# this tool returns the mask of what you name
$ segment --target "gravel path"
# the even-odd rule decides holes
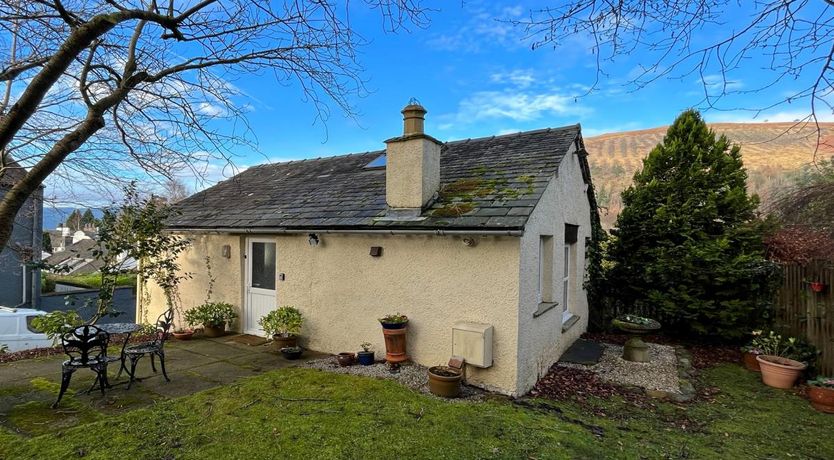
[[[428,380],[427,367],[412,363],[406,363],[401,365],[398,372],[392,373],[385,363],[377,363],[367,366],[358,364],[346,367],[340,367],[335,356],[305,362],[300,367],[312,368],[335,373],[356,375],[375,378],[394,380],[403,385],[436,398],[446,400],[450,399],[436,397],[428,391]],[[457,400],[481,400],[486,392],[478,388],[467,385],[461,385],[461,393]]]
[[[670,346],[648,343],[650,359],[649,363],[639,363],[627,361],[622,359],[623,346],[608,344],[603,344],[605,349],[599,363],[592,366],[568,363],[559,363],[560,366],[593,371],[604,380],[617,384],[638,386],[648,390],[656,390],[674,393],[680,393],[677,365],[677,360],[674,348]]]

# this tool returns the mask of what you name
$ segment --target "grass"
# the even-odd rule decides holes
[[[480,403],[443,401],[410,391],[393,382],[300,369],[274,371],[232,384],[68,429],[62,429],[29,439],[0,430],[0,458],[263,458],[273,456],[284,458],[761,458],[834,458],[834,441],[830,435],[834,418],[815,412],[804,399],[792,393],[764,387],[755,376],[732,364],[708,370],[703,381],[722,390],[713,400],[686,405],[659,403],[652,409],[639,408],[619,400],[593,400],[590,408],[572,403],[532,400],[520,404],[499,398]]]
[[[97,272],[93,273],[80,275],[62,275],[46,274],[42,280],[42,292],[54,292],[55,283],[64,283],[90,289],[99,289],[101,286],[101,274]],[[116,286],[136,286],[137,276],[135,273],[127,273],[118,275],[116,282]]]

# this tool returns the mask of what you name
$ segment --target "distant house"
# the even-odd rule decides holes
[[[42,226],[43,192],[41,188],[27,200],[15,218],[12,236],[6,247],[0,248],[0,306],[15,306],[25,304],[37,306],[40,302],[40,270],[32,267],[30,263],[40,260],[42,247]],[[4,196],[25,173],[24,169],[11,159],[0,179],[0,197]]]
[[[56,267],[55,272],[62,274],[77,275],[94,273],[100,270],[103,265],[101,259],[96,257],[95,253],[99,248],[97,241],[87,236],[80,230],[75,233],[74,242],[49,256],[45,261],[48,265]],[[136,262],[131,258],[123,256],[119,265],[121,270],[132,270],[136,268]]]
[[[294,305],[304,313],[303,346],[330,353],[357,350],[362,342],[371,342],[384,357],[383,335],[376,318],[398,312],[409,316],[408,351],[413,360],[424,365],[445,364],[454,353],[467,359],[467,382],[512,395],[524,394],[587,326],[588,306],[583,283],[594,202],[589,168],[579,125],[443,143],[423,133],[424,108],[411,104],[404,109],[404,135],[387,140],[385,150],[325,158],[257,166],[176,204],[179,214],[168,222],[170,229],[194,241],[180,259],[182,270],[195,276],[181,285],[180,294],[187,309],[204,300],[208,283],[203,259],[210,257],[215,279],[212,298],[236,304],[241,317],[234,330],[264,336],[257,320],[280,305]],[[148,318],[154,318],[166,307],[163,294],[154,286]]]
[[[69,227],[63,224],[59,224],[55,230],[48,230],[52,247],[51,253],[58,253],[67,250],[70,246],[83,240],[95,240],[97,236],[97,229],[91,225],[86,225],[83,229],[74,231]]]
[[[44,261],[51,266],[61,267],[57,271],[63,274],[85,274],[95,272],[100,269],[100,265],[94,254],[98,246],[96,241],[89,238],[83,238],[62,248],[51,255]]]

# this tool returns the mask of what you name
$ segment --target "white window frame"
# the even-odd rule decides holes
[[[571,248],[572,244],[564,244],[564,253],[562,285],[563,294],[562,299],[562,318],[564,322],[571,318],[572,314],[570,311],[569,307],[571,299],[571,272],[573,267],[572,254],[573,252]]]
[[[539,242],[538,267],[537,293],[538,297],[537,299],[539,303],[553,302],[553,235],[539,235]]]

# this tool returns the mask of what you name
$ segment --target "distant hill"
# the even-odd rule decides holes
[[[748,172],[748,187],[751,192],[759,194],[765,203],[773,191],[786,184],[793,173],[811,162],[817,141],[817,133],[813,125],[796,126],[792,123],[719,123],[710,125],[712,129],[727,136],[731,141],[740,144],[743,160]],[[606,134],[584,139],[600,206],[608,208],[602,214],[603,225],[607,228],[613,224],[621,207],[620,194],[632,181],[633,174],[641,168],[643,159],[663,138],[668,127],[660,127],[650,129]],[[827,158],[834,155],[834,123],[821,123],[822,136],[818,157]]]
[[[44,205],[43,214],[43,227],[44,231],[57,229],[58,224],[64,223],[73,210],[77,208],[71,207],[55,207],[47,205]],[[91,208],[93,214],[96,218],[100,218],[103,214],[101,210]],[[87,208],[78,208],[83,213]]]

